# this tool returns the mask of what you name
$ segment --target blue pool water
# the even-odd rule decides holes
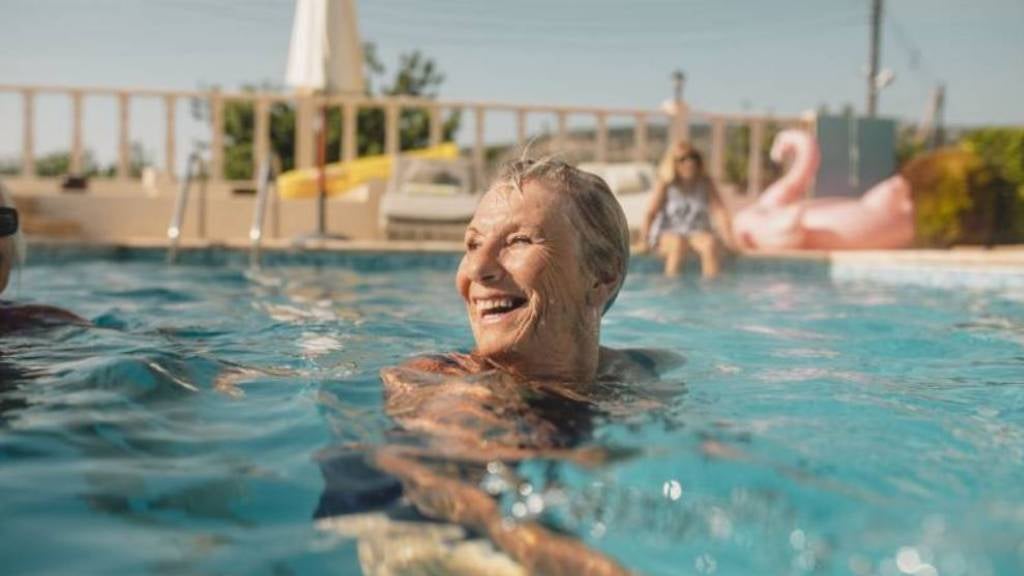
[[[603,342],[612,347],[651,347],[679,352],[687,361],[664,376],[664,406],[601,419],[590,442],[633,454],[594,469],[540,459],[526,462],[517,471],[543,503],[545,518],[637,571],[649,574],[1007,575],[1024,573],[1024,294],[1006,290],[955,290],[870,282],[834,282],[821,264],[744,264],[717,282],[661,278],[652,263],[638,262],[604,326]],[[224,253],[187,254],[184,265],[167,267],[156,253],[96,253],[48,252],[16,278],[6,296],[62,306],[92,321],[96,327],[59,327],[17,334],[0,341],[0,559],[4,573],[246,574],[359,573],[356,540],[315,528],[312,518],[326,486],[315,456],[345,443],[380,444],[392,425],[383,410],[378,371],[416,354],[468,348],[472,340],[451,280],[458,257],[446,255],[275,256],[260,272],[247,271],[241,256]],[[523,513],[516,505],[527,489],[502,496],[510,517]]]

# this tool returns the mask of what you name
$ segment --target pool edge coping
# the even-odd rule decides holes
[[[789,250],[785,251],[739,252],[737,258],[759,261],[794,261],[858,267],[867,266],[918,267],[923,266],[986,268],[1002,269],[1019,267],[1024,273],[1024,246],[1015,245],[995,248],[973,247],[957,247],[945,250],[926,249],[848,251]],[[324,240],[308,241],[301,245],[290,239],[268,239],[259,246],[262,252],[320,251],[350,253],[461,253],[463,249],[461,242],[447,241],[359,240]],[[168,249],[171,243],[165,238],[133,238],[118,240],[94,240],[38,238],[29,238],[29,245],[47,248],[140,249]],[[178,245],[179,250],[223,249],[249,251],[252,247],[251,242],[239,240],[214,241],[197,239],[182,239]]]

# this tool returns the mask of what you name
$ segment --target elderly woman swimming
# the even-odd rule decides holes
[[[569,574],[623,574],[627,571],[614,560],[571,537],[557,534],[537,521],[511,521],[502,514],[498,502],[478,486],[481,476],[498,462],[507,467],[525,459],[564,459],[584,465],[596,465],[611,456],[598,447],[580,445],[589,438],[592,416],[611,404],[602,401],[613,396],[621,402],[619,383],[652,382],[660,369],[654,354],[641,351],[617,351],[600,346],[601,318],[614,302],[625,280],[629,254],[629,234],[626,218],[608,186],[598,177],[556,160],[519,160],[506,167],[483,197],[465,234],[465,251],[454,282],[465,304],[476,345],[472,352],[421,356],[383,371],[387,412],[399,426],[395,437],[406,437],[370,453],[369,463],[399,480],[405,497],[422,515],[461,526],[487,539],[528,573]],[[477,566],[476,571],[492,572],[491,567]],[[381,545],[378,557],[389,547]]]
[[[465,252],[456,276],[456,287],[464,302],[477,347],[472,354],[421,359],[412,363],[415,368],[448,373],[471,373],[499,368],[524,379],[569,382],[585,385],[600,374],[623,364],[624,355],[599,346],[601,316],[611,307],[625,279],[629,255],[629,230],[623,211],[603,180],[559,161],[549,160],[537,162],[527,160],[509,164],[482,199],[465,235]]]

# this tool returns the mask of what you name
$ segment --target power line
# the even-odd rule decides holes
[[[919,47],[911,38],[904,27],[893,17],[890,14],[886,21],[899,47],[904,50],[907,58],[908,69],[917,76],[918,80],[927,83],[930,87],[937,82],[937,77],[931,71],[924,59],[922,50]]]
[[[645,50],[653,46],[674,46],[741,39],[757,39],[794,34],[794,27],[802,34],[852,27],[864,26],[863,19],[859,15],[845,13],[820,17],[788,19],[780,26],[767,26],[762,22],[747,19],[721,26],[701,26],[697,29],[645,30],[635,36],[622,37],[622,27],[614,28],[620,34],[595,34],[591,31],[571,28],[557,31],[546,30],[542,34],[532,33],[535,29],[531,22],[523,21],[520,28],[516,22],[506,22],[501,28],[495,28],[486,23],[465,19],[461,20],[442,15],[442,20],[437,21],[404,15],[377,19],[374,15],[364,16],[366,28],[387,34],[391,33],[418,41],[425,40],[433,44],[458,45],[470,44],[477,46],[509,43],[554,44],[560,47],[573,44],[589,47],[604,47],[623,50]],[[439,26],[445,26],[445,34],[436,34]]]
[[[547,13],[541,19],[529,11],[507,14],[494,11],[439,10],[432,3],[430,10],[413,12],[396,6],[380,3],[371,3],[360,9],[360,14],[365,20],[408,23],[421,27],[430,26],[431,31],[443,30],[445,34],[457,33],[461,28],[472,27],[486,28],[489,34],[500,35],[510,29],[546,30],[567,33],[603,33],[615,37],[627,32],[649,35],[660,34],[683,35],[689,31],[730,30],[771,27],[799,27],[838,17],[856,18],[861,11],[814,15],[809,18],[804,14],[779,18],[776,13],[774,22],[747,11],[731,14],[704,8],[680,15],[648,14],[649,18],[644,18],[632,11],[629,18],[623,19],[620,14],[603,14],[591,9],[587,18]]]

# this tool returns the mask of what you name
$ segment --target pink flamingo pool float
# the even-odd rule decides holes
[[[835,197],[807,198],[807,193],[819,165],[820,155],[816,140],[805,131],[787,130],[777,134],[770,153],[773,161],[780,163],[787,158],[792,158],[792,164],[780,179],[765,190],[754,203],[739,210],[733,218],[733,233],[741,248],[749,250],[813,249],[824,250],[856,250],[902,248],[908,246],[914,239],[913,203],[909,183],[900,175],[893,176],[871,188],[858,199]]]

